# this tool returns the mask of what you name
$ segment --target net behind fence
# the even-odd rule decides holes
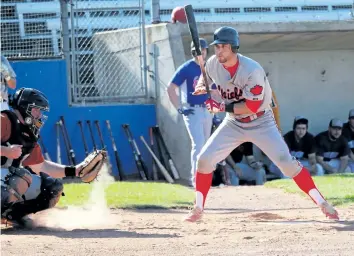
[[[74,102],[115,101],[122,101],[146,96],[146,91],[142,79],[142,53],[141,36],[139,28],[141,21],[141,7],[138,1],[101,1],[91,2],[73,1],[72,11],[74,15],[72,17],[70,9],[70,22],[69,27],[74,27],[72,32],[76,36],[71,39],[72,49],[72,90],[73,95],[72,99]]]

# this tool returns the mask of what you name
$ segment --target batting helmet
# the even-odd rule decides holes
[[[233,47],[239,48],[239,35],[235,28],[229,27],[221,27],[214,32],[214,40],[211,44],[211,45],[220,44],[229,44]]]
[[[201,49],[208,49],[208,45],[207,41],[203,38],[199,38],[200,45]],[[193,40],[191,43],[191,52],[194,57],[196,56],[195,46],[194,45]]]

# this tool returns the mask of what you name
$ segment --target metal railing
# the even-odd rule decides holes
[[[57,2],[52,0],[38,0],[31,2],[24,0],[1,0],[1,50],[4,55],[10,59],[25,59],[48,58],[59,57],[63,55],[60,51],[61,45],[58,34],[58,31],[51,31],[46,25],[47,22],[53,19],[60,19],[59,7],[58,10],[45,8],[48,6],[59,6]]]

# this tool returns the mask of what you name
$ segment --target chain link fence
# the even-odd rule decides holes
[[[143,52],[142,35],[141,30],[144,17],[143,7],[141,1],[85,1],[73,0],[69,10],[70,21],[68,25],[71,30],[71,65],[72,103],[81,103],[102,102],[106,103],[115,102],[125,102],[146,97],[146,82],[144,82],[144,74],[143,69],[145,56]]]
[[[62,56],[61,50],[60,27],[54,31],[47,27],[47,23],[52,20],[60,19],[60,10],[58,2],[53,0],[34,0],[30,1],[22,0],[1,0],[1,52],[10,59],[25,59],[48,58],[54,58]]]

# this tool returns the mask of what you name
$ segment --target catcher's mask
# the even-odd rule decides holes
[[[21,88],[14,94],[10,104],[12,108],[18,110],[22,116],[24,120],[24,124],[28,126],[30,130],[36,138],[38,138],[40,130],[43,126],[48,117],[47,112],[49,112],[49,102],[45,95],[41,92],[35,89],[29,88]]]

